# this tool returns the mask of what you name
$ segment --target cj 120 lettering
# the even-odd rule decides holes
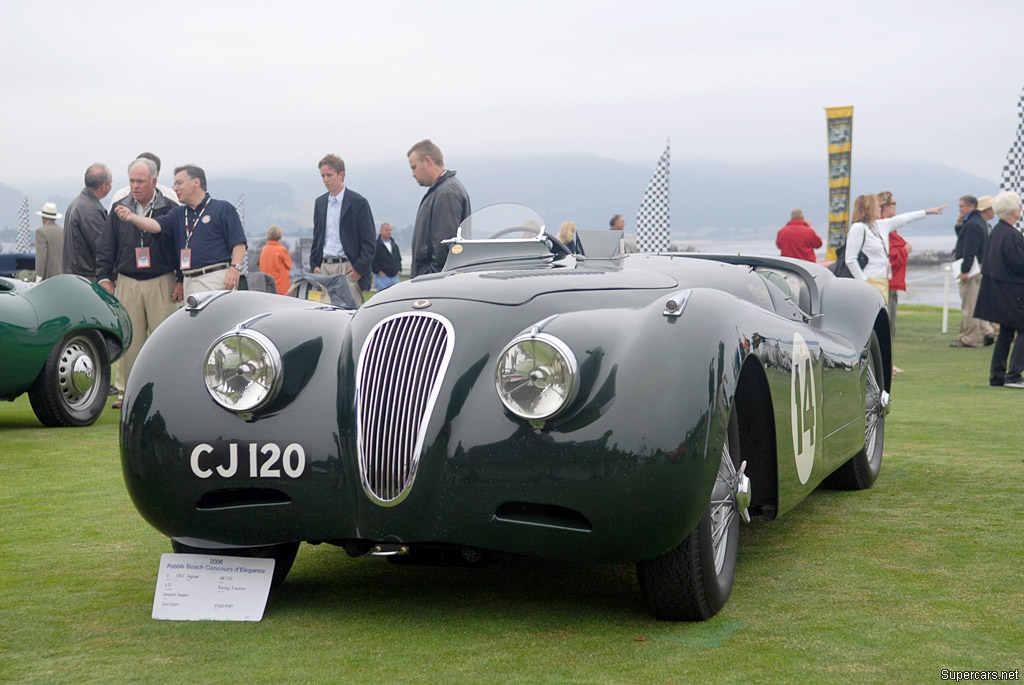
[[[183,451],[185,476],[192,479],[211,480],[292,480],[309,476],[308,456],[309,450],[299,441],[285,444],[273,442],[242,442],[215,440],[214,441],[186,443]]]

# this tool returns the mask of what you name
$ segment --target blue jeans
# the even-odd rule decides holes
[[[400,275],[397,274],[393,277],[378,274],[374,276],[374,283],[377,291],[379,292],[393,285],[397,284],[400,280]]]

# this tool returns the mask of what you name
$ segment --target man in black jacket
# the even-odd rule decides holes
[[[388,223],[383,223],[376,244],[376,252],[373,264],[375,287],[378,292],[398,283],[402,260],[398,245],[392,239],[392,226]]]
[[[974,318],[973,314],[982,278],[980,268],[988,232],[987,220],[993,216],[991,196],[984,196],[978,199],[968,194],[959,199],[960,217],[955,228],[957,236],[957,240],[953,255],[954,259],[962,259],[960,273],[958,274],[962,313],[958,339],[950,344],[951,347],[978,347],[983,339],[984,345],[991,345],[994,339],[996,332],[991,323]]]
[[[79,275],[95,281],[96,255],[97,244],[104,229],[107,213],[100,202],[111,190],[112,175],[107,165],[96,163],[89,166],[85,173],[85,186],[78,196],[71,201],[65,213],[63,257],[62,273]]]
[[[421,201],[416,216],[412,248],[411,276],[415,277],[421,274],[438,272],[442,270],[447,258],[448,248],[443,241],[456,235],[458,227],[471,212],[470,199],[463,185],[455,176],[455,171],[445,169],[441,150],[431,141],[427,139],[415,144],[407,154],[413,177],[421,186],[429,188]]]
[[[120,397],[112,406],[120,408],[127,379],[136,358],[148,335],[176,309],[174,298],[176,261],[173,235],[164,232],[152,234],[120,219],[115,211],[110,211],[97,247],[95,275],[100,285],[119,299],[131,321],[133,333],[131,344],[118,362],[115,385]],[[152,160],[140,158],[133,161],[128,168],[130,195],[116,202],[114,207],[122,205],[140,216],[155,218],[164,215],[177,205],[156,190],[157,173],[156,166]]]
[[[336,155],[328,154],[318,164],[323,182],[328,192],[318,197],[315,202],[313,240],[310,255],[310,268],[313,273],[334,274],[345,274],[356,304],[362,304],[364,300],[360,283],[363,278],[368,280],[376,250],[372,213],[366,198],[344,186],[345,170],[344,161]]]

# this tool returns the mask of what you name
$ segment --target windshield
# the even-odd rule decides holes
[[[479,240],[528,240],[537,241],[544,234],[545,226],[543,218],[535,211],[525,206],[512,203],[501,203],[488,206],[472,214],[464,220],[458,229],[458,241]]]

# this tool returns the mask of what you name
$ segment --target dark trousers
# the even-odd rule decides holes
[[[1022,381],[1022,372],[1024,372],[1024,331],[1002,324],[994,344],[990,368],[990,386],[1001,386],[1005,383],[1018,383]],[[1007,368],[1007,359],[1009,355],[1009,368]],[[1016,343],[1013,342],[1016,335]]]

